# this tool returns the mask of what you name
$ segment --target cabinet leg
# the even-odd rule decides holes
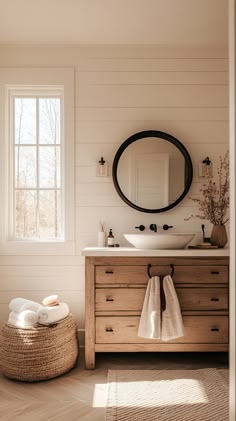
[[[95,369],[95,353],[93,352],[94,353],[90,352],[86,352],[85,350],[85,368],[88,369]]]

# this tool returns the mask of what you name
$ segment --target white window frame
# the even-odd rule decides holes
[[[74,232],[74,69],[0,69],[0,169],[0,201],[5,205],[0,207],[0,255],[11,254],[33,255],[58,254],[74,254],[75,249]],[[12,236],[13,213],[11,196],[13,189],[12,146],[12,134],[13,122],[9,120],[12,96],[16,93],[22,96],[28,92],[38,91],[40,95],[47,95],[48,92],[63,93],[63,109],[64,113],[63,124],[63,152],[64,158],[62,163],[62,167],[64,183],[62,187],[64,194],[64,204],[63,208],[64,214],[63,221],[64,235],[64,239],[40,240],[35,239],[30,240],[14,239]]]

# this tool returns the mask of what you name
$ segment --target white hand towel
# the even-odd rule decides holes
[[[14,312],[10,312],[8,320],[8,323],[18,328],[27,329],[27,328],[31,328],[36,324],[38,320],[38,313],[30,310],[25,310],[19,313]]]
[[[160,280],[158,276],[154,276],[149,280],[145,295],[142,312],[141,314],[138,331],[138,336],[151,339],[161,339],[161,328],[160,305]]]
[[[181,311],[177,295],[174,286],[173,281],[170,275],[166,275],[163,280],[163,286],[166,302],[166,308],[164,312],[163,310],[162,316],[162,320],[161,339],[164,341],[172,340],[173,339],[184,336],[184,329]]]
[[[58,295],[51,295],[46,297],[42,300],[42,304],[45,306],[54,306],[59,304],[59,299]]]
[[[70,311],[68,305],[65,303],[59,303],[58,305],[54,306],[42,307],[38,312],[38,321],[40,324],[47,325],[52,324],[67,317]]]
[[[27,310],[38,311],[41,307],[42,309],[42,305],[36,302],[22,298],[15,298],[13,299],[12,299],[9,305],[9,308],[11,312],[14,312],[19,313],[25,310]]]

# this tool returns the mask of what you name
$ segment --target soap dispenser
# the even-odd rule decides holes
[[[107,236],[108,244],[107,242],[108,247],[114,247],[114,236],[112,232],[112,229],[109,230],[108,238]]]

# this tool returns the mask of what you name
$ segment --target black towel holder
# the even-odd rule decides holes
[[[149,279],[152,277],[150,273],[150,270],[152,266],[151,264],[148,264],[147,268],[147,272]],[[174,273],[174,265],[172,264],[170,264],[171,271],[170,276],[173,277]]]

